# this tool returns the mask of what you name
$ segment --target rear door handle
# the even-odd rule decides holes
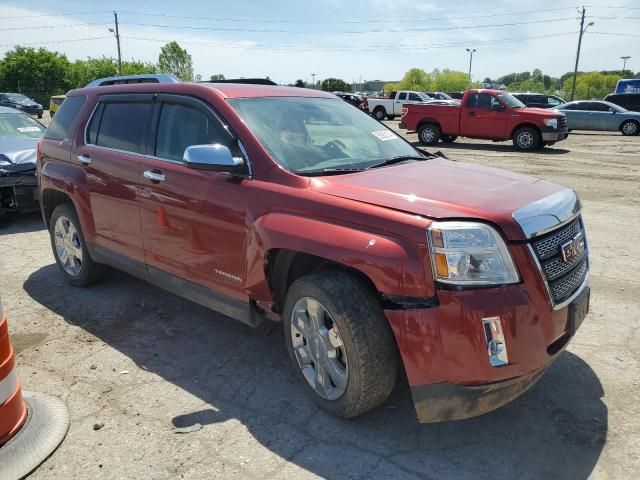
[[[157,182],[161,182],[165,180],[165,175],[159,172],[155,171],[144,171],[143,176],[148,179]]]
[[[90,164],[92,161],[92,159],[87,155],[79,155],[77,158],[82,164],[86,166]]]

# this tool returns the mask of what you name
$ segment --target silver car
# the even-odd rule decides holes
[[[24,212],[38,209],[36,194],[37,190],[36,171],[36,152],[38,140],[42,137],[47,128],[25,113],[16,109],[0,106],[0,217],[7,213],[16,212]]]
[[[568,129],[571,130],[621,131],[624,135],[638,135],[640,132],[640,112],[633,112],[607,101],[574,101],[557,106],[555,109],[566,114]]]

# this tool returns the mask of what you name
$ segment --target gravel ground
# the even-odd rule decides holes
[[[539,153],[515,153],[510,144],[463,140],[440,148],[451,159],[510,169],[567,185],[577,190],[583,201],[592,265],[591,313],[568,348],[534,388],[514,402],[490,414],[466,421],[427,425],[417,424],[406,384],[400,383],[389,401],[380,409],[351,421],[337,420],[320,411],[305,397],[289,363],[281,329],[263,338],[241,324],[115,271],[104,283],[82,290],[65,285],[54,264],[47,233],[37,214],[18,218],[0,228],[0,289],[17,353],[18,371],[25,389],[43,391],[60,396],[69,406],[72,420],[68,436],[59,449],[34,473],[33,478],[205,478],[258,479],[354,478],[365,479],[416,478],[621,479],[636,478],[640,463],[640,413],[639,342],[640,278],[633,268],[640,268],[640,212],[640,137],[573,133],[569,139]],[[181,428],[195,426],[196,431],[179,434]]]

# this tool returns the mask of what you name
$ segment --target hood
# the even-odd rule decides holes
[[[563,116],[564,114],[563,112],[553,109],[546,109],[534,107],[525,107],[521,108],[510,109],[515,112],[519,112],[530,115],[534,115],[544,117]]]
[[[36,153],[37,143],[39,139],[35,138],[14,138],[6,139],[0,138],[0,171],[9,172],[25,171],[35,169],[36,163]]]
[[[23,99],[25,100],[16,101],[12,101],[12,103],[21,105],[26,106],[36,106],[40,107],[40,104],[30,99]]]
[[[503,170],[446,160],[438,158],[430,160],[397,165],[337,176],[313,178],[309,186],[317,192],[417,214],[434,219],[455,218],[478,219],[496,223],[510,240],[526,240],[525,234],[513,218],[512,212],[566,188],[552,183]]]

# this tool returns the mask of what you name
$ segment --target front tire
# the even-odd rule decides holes
[[[374,117],[379,121],[383,121],[386,116],[386,110],[382,107],[376,107],[376,108],[373,113]]]
[[[458,137],[459,136],[451,135],[442,135],[441,138],[442,142],[445,143],[451,143],[455,141]]]
[[[539,131],[531,127],[522,127],[514,132],[512,139],[515,148],[521,151],[533,151],[542,147],[542,140]]]
[[[397,355],[393,335],[378,299],[363,281],[347,273],[335,270],[326,270],[313,273],[296,280],[287,293],[284,311],[284,327],[286,344],[295,368],[306,385],[305,389],[315,403],[324,410],[338,417],[351,418],[362,414],[382,404],[389,396],[395,384]]]
[[[624,136],[632,136],[640,134],[640,127],[637,121],[631,120],[627,120],[621,125],[620,130]]]
[[[441,132],[439,126],[431,123],[427,123],[420,126],[417,131],[419,140],[422,145],[433,145],[437,144],[441,136]]]
[[[52,248],[57,265],[68,283],[74,286],[85,286],[100,280],[108,268],[104,265],[96,263],[90,257],[76,212],[71,204],[66,203],[56,207],[52,214],[49,225],[49,229]]]

